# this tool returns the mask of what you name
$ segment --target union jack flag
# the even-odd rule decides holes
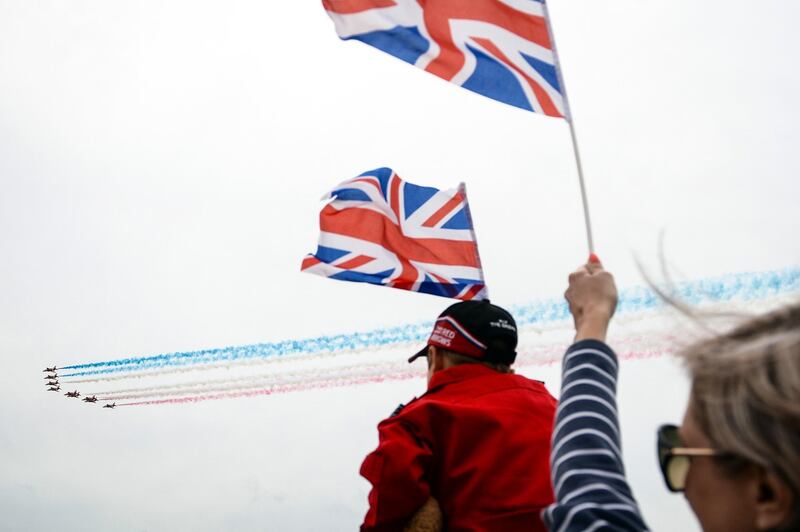
[[[475,92],[510,105],[556,117],[568,117],[568,110],[560,81],[556,56],[547,21],[545,0],[322,0],[323,5],[334,22],[339,38],[359,40],[440,77]]]
[[[463,183],[457,190],[443,190],[415,185],[404,181],[388,168],[379,168],[338,185],[326,198],[330,200],[320,212],[320,236],[317,251],[304,259],[300,270],[334,279],[369,283],[464,300],[488,298],[466,195]]]

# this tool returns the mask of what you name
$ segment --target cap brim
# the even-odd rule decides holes
[[[418,352],[409,358],[408,361],[410,363],[414,362],[417,359],[421,357],[426,357],[428,353],[428,347],[427,345],[424,347]]]

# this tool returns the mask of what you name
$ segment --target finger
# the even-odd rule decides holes
[[[582,265],[577,269],[570,274],[568,278],[569,281],[572,282],[578,278],[586,275],[590,273],[586,265]]]
[[[616,283],[613,274],[605,270],[602,270],[597,273],[597,275],[602,276],[605,280],[606,282],[615,287]]]

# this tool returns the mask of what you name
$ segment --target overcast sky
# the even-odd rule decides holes
[[[357,42],[340,42],[319,2],[205,1],[0,0],[0,394],[0,530],[354,530],[366,509],[367,485],[356,474],[363,456],[376,445],[376,423],[424,387],[424,379],[193,405],[104,411],[41,392],[41,367],[52,365],[314,336],[432,319],[449,302],[439,298],[299,274],[300,259],[316,247],[318,198],[336,183],[378,166],[391,166],[408,181],[444,188],[466,181],[492,301],[506,306],[561,295],[568,272],[587,257],[574,164],[566,122],[524,112],[467,92]],[[683,278],[797,266],[800,86],[796,65],[798,5],[794,1],[554,0],[549,4],[584,159],[598,251],[623,287],[642,283],[633,256],[655,266],[659,233],[664,230],[666,257]],[[693,522],[682,499],[667,495],[656,472],[652,428],[663,422],[680,421],[687,385],[671,360],[631,362],[623,367],[621,397],[627,461],[641,502],[654,530],[690,530]],[[526,368],[556,391],[558,367]]]

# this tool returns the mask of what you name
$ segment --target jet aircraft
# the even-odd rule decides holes
[[[57,371],[57,367],[55,366],[54,366],[51,368],[47,367],[43,372],[48,373],[48,372],[53,373]]]
[[[88,396],[84,398],[83,401],[89,403],[93,403],[97,402],[97,400],[96,396]]]
[[[116,407],[116,403],[115,402],[113,403],[104,405],[103,408],[107,408],[112,409]]]
[[[60,386],[52,386],[48,388],[48,391],[52,391],[57,392],[61,390]]]
[[[49,381],[44,384],[47,386],[56,386],[60,383],[56,380],[52,381]]]
[[[67,392],[65,395],[68,397],[76,398],[81,396],[80,395],[79,391],[75,390],[77,391],[71,392]]]

